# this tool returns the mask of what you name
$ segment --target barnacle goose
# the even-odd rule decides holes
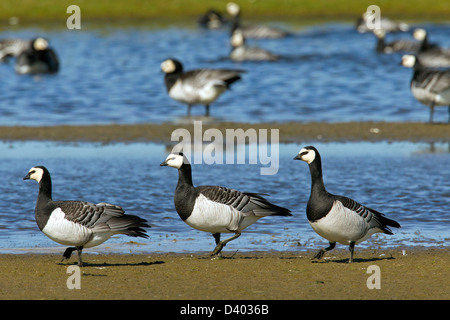
[[[239,237],[244,229],[254,223],[262,217],[274,215],[281,216],[291,216],[290,210],[273,204],[257,193],[246,193],[220,186],[193,186],[191,166],[187,158],[181,153],[171,153],[161,165],[177,168],[179,176],[174,197],[175,207],[181,219],[192,228],[202,231],[212,233],[215,240],[216,246],[211,256],[219,255],[224,246],[229,242]],[[220,242],[220,233],[235,233],[229,238]]]
[[[97,246],[104,242],[115,234],[123,234],[134,237],[148,238],[148,236],[143,228],[150,227],[145,220],[137,216],[124,214],[122,207],[116,205],[105,203],[101,203],[95,204],[82,201],[52,201],[52,183],[50,174],[46,167],[42,166],[35,166],[30,169],[24,180],[31,179],[36,180],[39,184],[39,191],[35,209],[35,216],[38,227],[48,237],[59,244],[73,246],[66,249],[63,255],[63,259],[69,259],[73,251],[77,249],[79,266],[83,266],[81,257],[83,248],[88,248]]]
[[[57,73],[59,69],[59,60],[54,50],[50,48],[47,40],[41,37],[39,37],[31,40],[17,39],[8,39],[0,40],[0,61],[5,60],[9,57],[13,57],[16,59],[15,64],[15,71],[19,74]]]
[[[424,67],[419,59],[414,55],[404,55],[402,58],[402,65],[406,67],[413,68],[413,73],[410,84],[410,88],[413,95],[418,101],[430,107],[430,113],[429,122],[433,123],[434,106],[448,106],[448,113],[449,117],[448,122],[450,122],[450,70],[445,70],[433,69]]]
[[[244,72],[243,70],[221,69],[209,69],[203,68],[184,72],[182,63],[175,59],[170,58],[161,63],[161,68],[165,75],[165,83],[169,96],[173,99],[188,105],[188,115],[190,115],[192,104],[204,104],[206,107],[206,116],[210,115],[209,106],[224,92],[228,89],[232,83],[241,79],[240,74]]]
[[[376,51],[380,53],[386,53],[386,54],[398,52],[417,52],[421,48],[422,44],[421,42],[405,39],[401,39],[386,43],[385,38],[387,32],[383,29],[375,29],[373,32],[377,39]]]
[[[227,12],[232,16],[231,25],[231,35],[234,31],[239,30],[243,33],[245,38],[260,38],[258,39],[267,38],[283,38],[289,36],[289,32],[278,28],[271,27],[264,25],[241,25],[240,19],[241,11],[240,6],[233,2],[229,2],[226,6]]]
[[[343,196],[334,195],[328,192],[325,188],[322,175],[321,157],[317,149],[312,146],[303,147],[293,160],[302,160],[308,163],[311,176],[311,194],[306,208],[307,218],[313,230],[321,236],[329,241],[329,247],[320,250],[314,257],[314,259],[321,259],[326,251],[332,250],[335,246],[336,242],[343,244],[349,245],[350,255],[349,263],[353,262],[353,253],[355,244],[365,240],[375,233],[380,233],[393,234],[388,226],[399,228],[400,226],[396,221],[388,219],[381,213],[370,208],[366,207],[351,199]]]
[[[245,38],[241,31],[237,30],[233,34],[230,40],[231,45],[233,49],[230,53],[230,59],[237,62],[248,61],[276,61],[280,58],[278,56],[264,49],[258,47],[252,46],[247,46]]]

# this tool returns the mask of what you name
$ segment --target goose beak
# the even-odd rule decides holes
[[[301,156],[302,155],[298,154],[292,159],[295,160],[301,160]]]
[[[29,180],[30,178],[30,173],[28,173],[24,178],[23,176],[23,180]]]
[[[167,166],[167,164],[168,166],[167,161],[165,161],[161,163],[160,166]]]

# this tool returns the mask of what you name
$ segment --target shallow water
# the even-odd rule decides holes
[[[127,213],[138,215],[150,221],[149,239],[139,239],[122,236],[114,237],[99,247],[85,250],[86,252],[143,253],[160,252],[210,252],[214,246],[213,237],[209,234],[192,229],[179,218],[174,208],[173,195],[177,180],[177,171],[172,168],[159,166],[171,149],[163,145],[143,143],[119,144],[67,144],[44,142],[2,142],[0,146],[1,163],[0,174],[3,182],[0,187],[0,253],[48,252],[53,251],[62,253],[63,247],[53,242],[40,232],[34,219],[34,207],[38,190],[37,182],[21,180],[32,166],[45,165],[52,174],[54,200],[78,199],[97,203],[106,202],[122,205]],[[450,239],[449,225],[450,173],[449,167],[450,155],[447,144],[381,143],[316,143],[322,155],[325,184],[330,192],[345,195],[382,212],[402,225],[392,236],[379,235],[357,246],[373,248],[393,247],[403,249],[409,246],[424,246],[437,247],[448,246]],[[328,243],[315,234],[307,222],[305,211],[310,189],[310,178],[307,163],[292,160],[303,145],[288,144],[279,146],[279,167],[276,175],[260,175],[260,169],[267,166],[260,161],[256,164],[236,164],[211,165],[203,164],[193,165],[194,185],[217,184],[251,192],[267,193],[273,202],[291,209],[293,217],[266,217],[246,229],[240,238],[228,244],[224,251],[231,253],[235,251],[290,251],[321,248]]]
[[[31,38],[39,34],[48,38],[60,57],[62,72],[52,76],[21,76],[14,73],[12,63],[0,65],[0,125],[47,125],[62,124],[131,123],[175,121],[186,114],[186,107],[167,97],[159,64],[168,57],[180,58],[186,69],[213,67],[241,68],[247,70],[241,81],[233,85],[232,91],[222,95],[212,107],[212,116],[219,121],[257,122],[262,121],[427,121],[429,110],[414,99],[408,87],[412,70],[399,66],[401,54],[379,55],[375,52],[375,40],[372,34],[357,34],[352,23],[329,23],[299,28],[285,23],[280,26],[295,32],[294,36],[279,40],[249,40],[249,44],[261,46],[284,57],[280,62],[235,63],[228,60],[229,46],[227,31],[206,31],[191,25],[185,28],[178,26],[159,28],[143,26],[139,27],[95,26],[84,24],[81,30],[26,28],[0,31],[0,38],[13,37]],[[424,24],[430,34],[430,41],[450,48],[449,24]],[[435,121],[447,121],[447,108],[436,108]],[[410,36],[406,35],[388,35],[387,41]],[[202,115],[205,109],[198,105],[192,113]]]

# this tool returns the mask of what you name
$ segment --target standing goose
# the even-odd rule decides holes
[[[329,247],[322,249],[315,255],[314,259],[321,259],[326,251],[332,250],[337,242],[342,244],[349,245],[350,255],[349,263],[353,262],[353,253],[355,244],[368,239],[372,234],[377,233],[393,234],[388,226],[399,228],[400,226],[396,221],[388,219],[381,213],[370,208],[366,207],[351,199],[346,197],[334,195],[328,192],[325,188],[322,175],[321,158],[319,153],[315,147],[308,146],[300,150],[294,160],[302,160],[308,163],[311,176],[311,192],[306,211],[308,220],[313,230],[321,236],[329,241]]]
[[[215,240],[216,246],[211,256],[219,255],[223,247],[229,242],[239,237],[244,229],[254,223],[262,217],[274,215],[281,216],[291,216],[290,210],[272,204],[266,199],[255,193],[246,193],[220,186],[193,186],[191,167],[186,157],[181,153],[170,154],[161,165],[173,167],[178,169],[179,176],[174,198],[175,207],[181,219],[187,224],[193,228],[202,231],[212,233]],[[234,233],[233,236],[223,241],[220,241],[220,233]]]
[[[11,56],[16,58],[15,67],[16,73],[21,74],[57,73],[59,69],[59,60],[54,50],[49,47],[47,39],[40,37],[31,40],[15,39],[5,39],[0,41],[0,61],[5,60],[6,58]]]
[[[88,248],[97,246],[104,242],[115,234],[123,234],[134,237],[148,238],[148,236],[143,228],[150,227],[145,220],[137,216],[124,214],[122,207],[106,203],[95,204],[81,201],[52,201],[52,185],[50,173],[44,166],[37,166],[30,169],[24,180],[30,179],[35,180],[39,183],[39,191],[35,211],[36,221],[40,230],[51,239],[59,244],[73,246],[66,249],[63,255],[63,259],[69,259],[73,251],[77,249],[79,265],[82,266],[82,260],[81,256],[83,248]]]
[[[231,34],[238,30],[242,32],[245,38],[256,38],[260,39],[269,38],[273,39],[282,38],[289,36],[289,32],[282,30],[278,28],[271,27],[264,25],[248,25],[242,26],[240,21],[240,17],[241,13],[240,7],[237,3],[229,2],[226,7],[228,13],[232,16],[231,27]]]
[[[230,54],[230,59],[237,62],[250,61],[276,61],[280,58],[278,56],[264,49],[258,47],[248,46],[246,42],[245,38],[242,32],[238,30],[234,32],[230,40],[231,45],[233,49]]]
[[[183,65],[177,59],[168,59],[161,63],[161,68],[165,75],[165,82],[166,88],[170,97],[177,101],[184,103],[188,105],[188,114],[190,117],[191,107],[194,104],[204,104],[206,107],[206,116],[210,115],[209,106],[224,92],[229,89],[231,84],[241,79],[240,74],[244,72],[243,70],[221,69],[199,69],[183,72]]]
[[[430,113],[429,122],[433,123],[434,106],[448,106],[448,122],[450,122],[450,70],[444,70],[432,69],[424,67],[419,59],[414,55],[404,55],[402,58],[402,65],[414,69],[410,84],[410,88],[413,95],[418,101],[430,107]]]

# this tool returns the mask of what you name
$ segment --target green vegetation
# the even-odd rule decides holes
[[[82,19],[90,21],[99,20],[117,21],[154,20],[162,21],[186,19],[192,19],[212,8],[224,12],[227,0],[89,0],[7,0],[0,2],[0,22],[5,23],[12,17],[18,18],[21,23],[48,22],[65,22],[68,16],[66,10],[69,5],[78,5],[81,9]],[[446,0],[436,0],[432,2],[420,0],[269,0],[241,0],[236,2],[240,4],[244,16],[249,19],[286,19],[293,20],[298,19],[307,20],[330,19],[354,19],[367,9],[368,5],[378,5],[381,9],[381,13],[390,17],[411,20],[446,20],[450,15],[450,2]]]

